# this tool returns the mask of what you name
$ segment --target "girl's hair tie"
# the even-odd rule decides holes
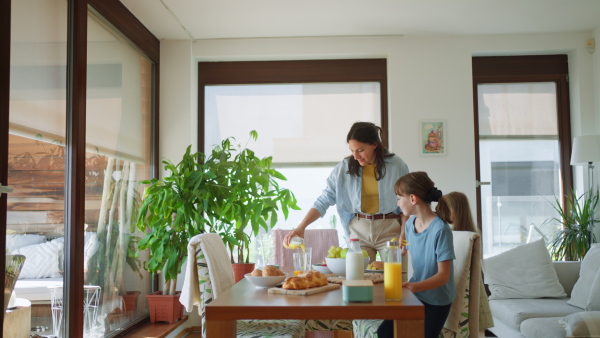
[[[425,202],[428,203],[434,202],[438,202],[440,197],[442,196],[442,191],[439,190],[435,187],[433,187],[425,198]]]

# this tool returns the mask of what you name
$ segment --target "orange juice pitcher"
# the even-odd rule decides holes
[[[285,241],[283,244],[283,245],[286,249],[290,249],[294,250],[299,249],[303,252],[305,252],[305,243],[303,238],[298,236],[294,236],[290,241],[289,245],[285,245]]]

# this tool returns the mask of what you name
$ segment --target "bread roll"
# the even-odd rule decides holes
[[[282,276],[286,274],[284,273],[274,266],[270,265],[268,265],[263,269],[262,274],[262,276]]]
[[[263,274],[263,272],[259,269],[254,269],[251,274],[251,276],[262,276]]]

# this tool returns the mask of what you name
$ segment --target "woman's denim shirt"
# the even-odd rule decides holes
[[[345,232],[345,236],[348,238],[350,233],[348,225],[356,213],[361,212],[362,168],[359,168],[359,176],[352,176],[348,171],[348,160],[347,158],[336,165],[327,180],[327,186],[323,191],[322,195],[318,197],[313,206],[320,214],[322,218],[330,206],[336,205]],[[397,197],[394,192],[394,185],[399,178],[409,172],[407,164],[399,157],[395,155],[385,158],[384,162],[386,167],[384,178],[378,181],[379,197],[379,213],[386,214],[392,212],[398,215],[401,211],[397,204]]]

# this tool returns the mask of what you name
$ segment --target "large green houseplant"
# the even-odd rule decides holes
[[[149,185],[145,190],[136,225],[138,229],[146,232],[145,237],[137,243],[140,250],[149,249],[149,260],[143,264],[147,270],[153,273],[163,272],[165,281],[163,295],[173,295],[175,291],[177,276],[181,271],[182,264],[187,253],[187,244],[192,237],[201,233],[208,232],[206,228],[206,215],[211,209],[213,185],[216,174],[206,169],[204,154],[199,152],[192,154],[189,145],[182,159],[177,165],[168,160],[164,160],[165,169],[169,171],[169,175],[160,180],[156,178],[139,182]]]
[[[235,139],[231,137],[222,141],[220,145],[214,147],[210,156],[211,161],[207,161],[207,170],[216,174],[217,187],[214,191],[215,204],[219,204],[219,210],[208,217],[215,230],[221,237],[231,253],[230,259],[232,263],[250,263],[249,250],[251,236],[257,236],[261,228],[267,231],[275,226],[278,220],[278,211],[282,212],[283,216],[287,219],[290,209],[299,210],[295,196],[290,190],[280,187],[278,182],[287,180],[280,172],[272,168],[272,157],[258,158],[254,152],[246,146],[234,145]],[[249,137],[255,141],[258,137],[257,131],[252,130]]]
[[[595,236],[593,232],[593,226],[600,221],[595,215],[599,200],[599,194],[598,190],[590,190],[589,192],[578,197],[574,190],[566,196],[566,204],[563,209],[560,199],[556,198],[552,206],[559,215],[546,221],[548,224],[561,225],[552,238],[549,244],[549,249],[554,260],[564,260],[571,261],[582,260],[593,242],[595,242]]]

